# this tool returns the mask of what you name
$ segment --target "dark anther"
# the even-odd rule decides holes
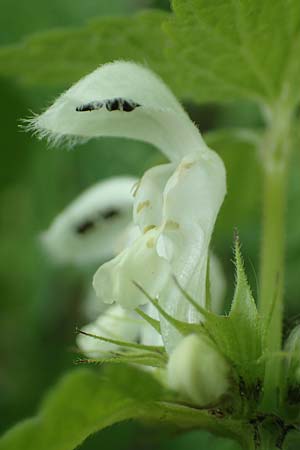
[[[102,213],[101,214],[102,218],[106,220],[109,219],[116,217],[120,215],[120,211],[112,208],[107,210]]]
[[[106,108],[109,112],[110,111],[120,110],[120,99],[116,99],[118,98],[111,100],[110,100],[106,102]]]
[[[129,102],[126,100],[124,100],[123,105],[123,111],[130,112],[134,110],[138,105],[131,102]]]
[[[77,225],[76,229],[76,233],[80,234],[84,234],[88,232],[89,231],[94,228],[95,224],[93,221],[89,220],[88,220],[84,222],[78,225]]]
[[[92,103],[90,103],[76,107],[76,111],[79,112],[91,111],[94,110],[94,107]]]

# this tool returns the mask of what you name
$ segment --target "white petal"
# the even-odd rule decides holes
[[[134,281],[140,284],[151,296],[156,297],[170,276],[170,267],[166,260],[159,257],[156,251],[156,243],[158,232],[156,228],[151,230],[137,238],[132,245],[110,261],[104,264],[99,268],[94,277],[93,284],[98,298],[107,303],[117,302],[124,307],[129,308],[134,308],[147,302],[146,298],[133,283]]]
[[[163,197],[163,191],[168,180],[174,171],[176,166],[177,165],[171,164],[165,164],[153,167],[145,173],[139,183],[134,195],[135,195],[134,208],[134,221],[140,228],[141,232],[145,232],[155,226],[160,226],[162,221]]]
[[[153,297],[158,295],[162,304],[170,314],[178,319],[192,322],[199,321],[201,317],[180,294],[171,277],[173,273],[183,287],[203,306],[205,302],[207,258],[210,239],[215,221],[226,191],[224,166],[219,157],[214,153],[210,151],[205,154],[195,155],[184,158],[168,181],[164,191],[162,205],[160,189],[151,191],[151,183],[145,183],[145,190],[149,196],[154,192],[153,203],[156,195],[158,199],[159,209],[162,208],[162,225],[148,230],[141,236],[127,249],[111,261],[101,266],[94,278],[94,285],[98,297],[105,302],[117,302],[125,307],[133,308],[147,301],[133,285],[132,280],[137,281]],[[174,329],[162,319],[162,328],[164,341],[168,350],[172,350],[178,341],[179,337]],[[142,183],[140,196],[134,203],[138,203],[143,194]],[[164,183],[159,183],[160,188]]]
[[[42,136],[48,136],[57,139],[76,136],[86,138],[105,136],[125,137],[149,142],[157,147],[171,160],[179,160],[187,153],[201,151],[206,145],[196,127],[189,118],[177,100],[161,79],[148,69],[132,62],[117,61],[102,66],[82,79],[59,97],[53,105],[41,115],[32,120],[31,127]],[[125,106],[130,107],[130,111],[120,110]],[[109,110],[112,105],[119,110]],[[82,110],[76,112],[76,107]]]
[[[133,177],[115,177],[99,183],[87,190],[73,202],[55,219],[46,232],[42,236],[42,241],[53,258],[59,262],[67,263],[85,264],[94,262],[98,263],[111,257],[116,254],[116,244],[131,220],[133,198],[131,192],[132,187],[136,181]]]
[[[121,234],[117,240],[116,241],[114,246],[116,251],[115,255],[116,254],[118,254],[124,249],[130,247],[135,240],[141,235],[139,227],[135,225],[132,223],[130,223]]]
[[[92,322],[81,329],[87,333],[108,338],[132,342],[136,341],[140,333],[141,321],[136,314],[117,305],[112,306],[94,322]],[[111,343],[102,341],[82,334],[79,334],[77,338],[77,344],[81,351],[91,358],[99,358],[109,352],[117,349],[116,345]]]
[[[184,158],[174,174],[169,180],[164,193],[164,211],[163,216],[164,224],[162,232],[158,240],[157,247],[158,253],[169,261],[172,268],[172,272],[182,286],[200,305],[205,306],[206,274],[209,245],[215,221],[226,192],[226,179],[224,166],[220,158],[214,152],[210,151],[197,157],[191,156]],[[183,298],[171,279],[160,294],[160,300],[162,304],[169,313],[178,319],[193,322],[199,321],[202,317]],[[179,340],[180,336],[166,321],[162,319],[162,330],[164,341],[168,351],[171,351]]]

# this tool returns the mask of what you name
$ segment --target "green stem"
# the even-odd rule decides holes
[[[281,363],[280,358],[271,355],[281,350],[284,278],[285,229],[286,190],[289,130],[290,120],[289,114],[284,114],[284,108],[278,107],[275,111],[264,141],[263,156],[263,174],[264,178],[263,197],[263,228],[262,233],[260,287],[259,310],[265,321],[265,349],[267,356],[264,384],[263,408],[270,411],[276,410],[278,401],[278,389],[280,381],[280,369]]]
[[[263,428],[262,427],[259,431],[259,441],[256,446],[257,449],[262,450],[278,450],[277,442],[279,435],[276,431],[275,429],[271,430]]]
[[[268,355],[281,351],[282,327],[283,299],[284,265],[284,229],[285,221],[284,217],[285,213],[286,171],[281,169],[281,171],[270,173],[265,173],[264,200],[263,237],[261,255],[261,280],[260,303],[260,312],[265,319],[266,327],[266,342],[265,349]],[[266,367],[264,389],[264,403],[268,405],[268,409],[273,410],[276,406],[276,391],[279,384],[281,362],[279,357],[271,357],[267,360]]]

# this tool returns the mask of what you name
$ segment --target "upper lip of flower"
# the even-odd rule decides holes
[[[136,192],[134,203],[134,218],[142,233],[133,244],[114,259],[101,267],[95,275],[94,284],[96,291],[105,294],[104,301],[118,301],[121,305],[135,307],[144,302],[139,292],[134,293],[134,286],[129,287],[133,278],[152,294],[159,296],[167,311],[181,320],[195,321],[199,319],[199,314],[191,310],[190,305],[181,301],[181,295],[172,284],[169,274],[173,273],[201,305],[205,304],[205,289],[208,248],[216,217],[226,192],[225,169],[219,156],[207,147],[200,134],[175,97],[159,78],[146,68],[130,62],[119,61],[100,67],[69,89],[45,112],[31,121],[31,127],[41,135],[61,139],[67,136],[77,136],[87,138],[99,136],[119,136],[143,140],[157,146],[172,163],[150,169],[144,176]],[[165,343],[170,347],[175,345],[175,339],[170,339],[172,332],[166,323],[161,322]]]
[[[136,180],[135,178],[123,176],[124,177],[116,177],[97,183],[83,193],[57,216],[48,229],[42,233],[41,238],[43,245],[55,261],[64,263],[81,264],[99,263],[115,255],[115,251],[121,242],[124,230],[129,223],[133,200],[131,194],[131,189]]]
[[[99,68],[81,80],[59,97],[53,105],[42,114],[30,120],[28,128],[34,130],[41,137],[47,137],[55,142],[64,139],[68,139],[74,142],[74,138],[88,138],[100,136],[109,136],[124,137],[146,141],[156,146],[172,161],[180,161],[186,153],[197,152],[205,149],[206,145],[197,129],[172,93],[158,77],[146,68],[134,63],[122,61],[116,61]]]

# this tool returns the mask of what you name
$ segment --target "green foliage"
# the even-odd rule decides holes
[[[83,3],[82,0],[54,0],[48,2],[37,0],[29,0],[25,3],[18,0],[1,0],[0,31],[0,39],[2,44],[16,41],[20,36],[54,27],[67,26],[78,24],[96,15],[123,14],[135,11],[136,7],[131,0],[114,0],[113,2],[86,0]]]
[[[11,45],[0,50],[0,74],[13,77],[27,84],[68,86],[100,64],[116,59],[130,59],[148,65],[162,76],[178,96],[198,102],[229,101],[244,98],[272,107],[279,99],[289,106],[299,101],[300,91],[299,75],[300,71],[300,5],[298,1],[218,0],[212,2],[201,0],[173,0],[173,14],[154,10],[127,17],[98,18],[79,28],[66,28],[33,35],[17,45]],[[30,380],[35,388],[42,373],[54,372],[58,366],[57,345],[61,346],[59,358],[63,360],[65,348],[60,333],[54,338],[53,329],[62,329],[59,318],[64,310],[71,329],[78,317],[73,317],[74,277],[68,288],[61,281],[65,275],[50,274],[40,267],[32,242],[37,233],[80,188],[108,175],[125,172],[139,174],[150,165],[152,148],[134,143],[121,144],[117,141],[90,143],[73,154],[42,152],[43,143],[32,147],[19,135],[11,141],[11,130],[4,127],[10,158],[5,157],[11,168],[4,164],[2,184],[5,189],[1,197],[6,214],[1,225],[4,254],[2,263],[5,281],[3,301],[11,313],[2,315],[4,335],[10,335],[13,343],[18,329],[37,330],[36,323],[42,330],[47,322],[50,345],[39,331],[34,331],[38,350],[25,351],[26,341],[21,334],[22,352],[9,349],[5,353],[25,354],[26,377],[18,364],[12,367],[4,382],[21,387],[15,389],[19,403],[26,403],[32,396],[33,388],[25,392]],[[101,374],[87,370],[78,370],[67,376],[46,401],[39,415],[17,426],[0,441],[0,450],[71,449],[96,430],[111,423],[131,417],[151,418],[152,400],[160,398],[160,389],[149,375],[131,369],[126,369],[120,365]],[[218,254],[227,246],[234,222],[241,230],[242,240],[251,258],[257,257],[255,247],[261,186],[257,154],[261,135],[243,130],[217,130],[207,134],[204,139],[223,157],[228,175],[228,194],[218,221],[215,240]],[[210,334],[234,365],[248,387],[254,392],[262,377],[262,368],[258,363],[261,355],[262,330],[254,301],[246,278],[238,246],[236,252],[237,284],[230,315],[221,317],[211,316],[207,324]],[[208,412],[165,403],[154,413],[178,427],[205,427],[214,432],[233,437],[242,433],[250,435],[252,430],[240,428],[231,418],[218,421]],[[290,178],[290,206],[288,214],[288,267],[287,298],[298,300],[299,258],[299,182],[298,161],[292,167]],[[31,101],[8,96],[4,86],[4,115],[24,117],[25,104]],[[14,292],[32,302],[27,314],[35,315],[28,328],[27,316],[20,324],[21,309],[14,298]],[[67,22],[63,16],[55,13],[61,2],[55,0],[50,9],[54,8],[55,21],[45,23],[37,19],[35,30],[49,24],[63,27]],[[82,15],[73,11],[70,23],[77,26]],[[37,305],[36,297],[43,298],[42,312],[33,312]],[[67,16],[73,7],[73,2],[66,0],[64,6]],[[86,3],[82,7],[84,21],[88,16]],[[19,217],[18,226],[12,227],[14,215]],[[19,281],[27,277],[26,290]],[[42,381],[33,397],[44,387]],[[39,218],[33,218],[33,211],[39,211]],[[32,350],[32,342],[28,341],[26,346]],[[23,12],[17,15],[25,22]],[[55,183],[45,181],[45,174],[50,179]],[[32,30],[26,22],[25,31]],[[29,179],[33,189],[25,184]],[[19,28],[17,16],[14,27]],[[18,183],[12,189],[12,181]],[[16,112],[21,106],[23,113]]]
[[[91,434],[114,423],[130,418],[142,416],[146,417],[151,415],[151,409],[154,402],[160,398],[161,390],[159,384],[148,374],[126,366],[110,368],[109,366],[99,373],[85,369],[78,369],[65,376],[45,400],[38,415],[16,426],[5,434],[0,441],[0,450],[72,450],[80,444]]]
[[[261,321],[257,311],[256,305],[250,289],[244,269],[243,260],[241,254],[239,240],[236,236],[235,247],[236,282],[236,284],[234,296],[229,316],[233,334],[237,335],[235,350],[242,366],[247,368],[248,364],[256,364],[262,353],[262,341],[263,333]]]
[[[230,418],[218,418],[208,410],[198,410],[171,402],[171,397],[154,379],[151,374],[132,367],[122,365],[114,367],[107,366],[100,373],[85,369],[78,369],[65,376],[45,400],[38,415],[17,425],[5,434],[0,441],[0,450],[73,450],[79,445],[91,434],[115,423],[132,418],[138,418],[158,424],[162,423],[183,431],[195,428],[203,428],[225,437],[234,438],[241,442],[246,441],[249,436],[248,424]]]
[[[300,3],[296,0],[287,1],[282,0],[272,1],[246,0],[238,1],[218,0],[210,3],[205,0],[173,0],[174,14],[165,29],[172,39],[169,45],[169,58],[176,60],[178,68],[174,75],[178,84],[182,84],[186,90],[185,95],[199,102],[208,101],[222,101],[243,98],[254,99],[271,105],[281,94],[290,96],[290,100],[299,100],[300,89],[299,80],[300,61],[299,57],[300,45]]]
[[[3,47],[0,52],[0,74],[8,76],[13,76],[22,82],[31,83],[70,85],[103,63],[119,59],[125,59],[137,61],[144,64],[150,64],[152,68],[160,69],[164,72],[164,59],[162,53],[162,48],[165,38],[161,26],[162,20],[169,16],[166,12],[153,10],[126,17],[113,17],[93,19],[85,26],[78,28],[61,29],[42,33],[30,36],[22,44]]]
[[[300,94],[299,74],[300,66],[300,4],[295,0],[287,2],[267,0],[263,2],[248,0],[230,2],[223,0],[211,3],[204,0],[173,0],[173,14],[156,10],[148,11],[129,17],[95,19],[82,28],[64,29],[33,35],[20,44],[3,48],[0,53],[0,74],[5,75],[12,75],[25,82],[33,83],[69,85],[101,64],[115,59],[127,59],[145,63],[162,75],[178,95],[199,102],[232,100],[242,98],[252,99],[270,106],[274,104],[279,97],[287,97],[289,102],[298,102]]]
[[[207,315],[204,327],[210,337],[213,339],[217,346],[228,359],[236,370],[238,375],[251,390],[255,384],[260,384],[262,378],[262,366],[259,361],[263,350],[262,346],[263,332],[260,318],[257,311],[255,302],[248,284],[244,269],[242,257],[240,251],[238,238],[236,236],[235,246],[236,286],[230,312],[228,316],[219,316],[212,314]]]

